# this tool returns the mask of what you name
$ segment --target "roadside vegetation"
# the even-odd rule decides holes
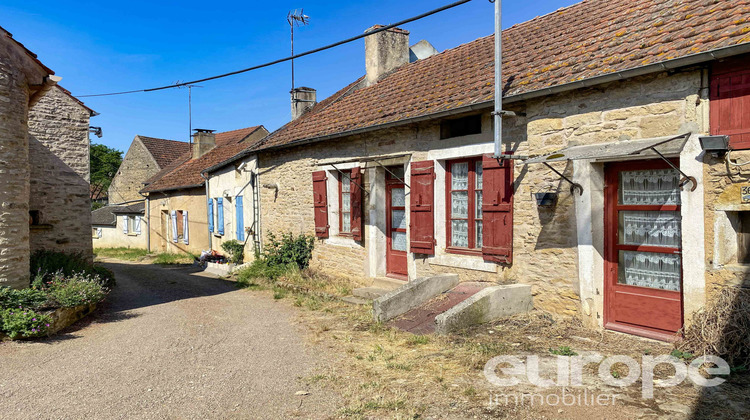
[[[126,261],[135,261],[155,264],[168,265],[191,264],[195,262],[197,258],[195,255],[187,253],[159,253],[149,254],[147,250],[141,249],[120,247],[122,248],[99,248],[94,250],[95,257],[111,258]]]
[[[351,305],[339,299],[351,294],[352,289],[363,285],[360,280],[329,275],[309,266],[315,241],[311,236],[284,235],[282,240],[270,241],[272,245],[249,266],[235,274],[237,284],[256,293],[267,293],[278,302],[285,302],[301,309],[300,322],[309,327],[311,342],[336,350],[344,358],[333,366],[322,368],[304,379],[308,386],[330,388],[343,396],[345,404],[338,414],[347,418],[441,418],[448,413],[457,418],[485,417],[515,419],[549,418],[560,417],[557,406],[550,411],[525,405],[498,405],[488,409],[489,396],[504,391],[489,386],[482,373],[487,360],[499,355],[573,356],[593,351],[606,355],[626,355],[638,360],[645,355],[668,355],[675,349],[671,344],[639,339],[633,336],[583,327],[578,319],[558,316],[537,310],[478,326],[450,335],[415,335],[373,320],[370,305]],[[627,406],[610,407],[588,413],[594,417],[626,418],[651,406],[639,397],[640,388],[634,387],[616,391],[629,401]],[[658,390],[666,401],[690,405],[700,394],[686,381],[678,387]],[[615,363],[610,373],[615,379],[628,375],[627,366]],[[662,365],[655,370],[655,379],[665,378],[674,374],[670,367]],[[742,400],[743,387],[730,385],[724,392],[730,394],[736,390],[738,401]],[[596,376],[598,365],[587,365],[588,373]]]
[[[41,337],[47,335],[54,320],[50,315],[58,308],[71,308],[99,303],[104,299],[115,282],[113,274],[105,268],[92,265],[79,255],[72,255],[56,252],[41,251],[34,254],[31,259],[31,280],[29,288],[18,290],[0,286],[0,332],[12,339]]]

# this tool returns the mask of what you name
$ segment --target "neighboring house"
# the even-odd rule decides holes
[[[190,143],[136,135],[109,187],[108,195],[111,203],[115,205],[140,200],[145,198],[138,192],[145,186],[145,182],[165,168],[171,163],[191,150]]]
[[[743,110],[750,105],[749,75],[750,27],[744,2],[589,0],[509,28],[503,32],[504,109],[516,113],[503,121],[503,150],[511,159],[493,159],[493,35],[434,55],[410,56],[408,31],[394,29],[365,37],[366,75],[321,102],[297,102],[293,108],[293,121],[268,136],[262,143],[210,170],[218,178],[230,176],[239,161],[257,159],[254,184],[260,187],[260,225],[255,231],[317,234],[313,265],[323,270],[360,277],[389,276],[406,280],[441,273],[457,273],[462,281],[478,280],[531,284],[536,308],[582,318],[585,324],[667,340],[702,306],[713,288],[745,284],[750,254],[745,238],[750,230],[750,204],[742,200],[741,190],[750,175],[735,166],[728,177],[726,156],[702,153],[697,134],[728,134],[735,149],[750,149],[750,122]],[[315,90],[302,87],[292,94],[306,101],[314,100]],[[236,195],[247,178],[216,189]],[[730,153],[738,162],[750,161],[750,152],[740,151]],[[681,173],[648,149],[655,146]],[[560,174],[581,186],[574,191]]]
[[[219,242],[227,232],[225,222],[232,219],[226,216],[231,208],[228,204],[233,201],[231,196],[225,197],[221,191],[218,195],[208,197],[203,171],[233,156],[255,144],[267,135],[268,131],[262,126],[258,126],[214,134],[211,130],[196,130],[191,151],[186,153],[147,181],[147,185],[141,192],[147,196],[146,207],[146,216],[149,221],[149,250],[157,252],[186,252],[199,255],[202,250],[212,249],[215,237]],[[206,203],[216,202],[210,212]]]
[[[145,202],[123,206],[107,206],[91,212],[91,230],[94,248],[132,248],[147,249],[146,239],[147,221],[144,217],[145,211]]]
[[[0,27],[0,95],[0,163],[0,201],[3,210],[0,221],[0,285],[20,288],[28,287],[30,254],[37,249],[50,249],[80,252],[85,258],[91,258],[90,224],[88,136],[89,119],[94,113],[64,89],[54,86],[60,79],[33,54]]]
[[[92,184],[90,186],[90,199],[92,203],[97,203],[105,207],[108,203],[108,192],[104,190],[99,186]]]

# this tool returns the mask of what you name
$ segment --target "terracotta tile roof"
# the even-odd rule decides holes
[[[260,129],[267,133],[262,125],[226,132],[216,133],[216,147],[198,159],[192,159],[192,152],[186,152],[181,156],[146,182],[147,186],[141,192],[153,192],[198,187],[203,185],[204,181],[201,175],[202,171],[228,159],[251,146],[246,139]]]
[[[750,42],[750,0],[715,1],[710,0],[586,0],[577,4],[514,26],[503,31],[503,70],[504,96],[508,97],[691,55]],[[293,143],[462,108],[474,104],[487,104],[493,100],[494,39],[491,35],[403,66],[371,87],[362,87],[361,78],[316,106],[308,113],[271,134],[262,144],[261,149]]]
[[[104,199],[108,198],[108,191],[103,189],[99,186],[94,184],[90,184],[90,199],[93,200],[97,200]]]
[[[174,161],[178,158],[190,151],[190,144],[186,142],[156,138],[138,135],[139,138],[149,152],[153,156],[160,168],[164,168]]]

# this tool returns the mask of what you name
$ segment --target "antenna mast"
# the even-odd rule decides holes
[[[303,8],[298,10],[290,11],[287,16],[287,21],[290,26],[291,34],[291,55],[294,56],[294,30],[295,26],[305,26],[309,24],[310,17],[304,14]],[[295,87],[294,70],[294,59],[291,59],[291,81],[292,103],[293,106],[296,101],[296,95],[294,92]]]
[[[195,87],[202,88],[203,86],[193,84],[185,85],[181,85],[182,81],[177,80],[174,85],[179,85],[178,88],[187,87],[189,92],[189,130],[188,143],[192,145],[192,88]]]

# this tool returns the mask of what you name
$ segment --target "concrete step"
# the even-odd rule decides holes
[[[445,312],[471,297],[485,288],[493,285],[492,283],[476,282],[466,282],[460,284],[417,307],[392,320],[389,324],[390,325],[415,334],[429,334],[435,332],[436,328],[435,320],[437,316]]]
[[[407,283],[406,281],[394,279],[386,277],[377,277],[373,279],[373,283],[371,287],[383,289],[390,291],[390,290],[394,290],[402,286]]]
[[[354,296],[346,296],[341,298],[341,301],[351,304],[356,305],[367,305],[371,303],[371,300],[358,297]]]
[[[353,294],[354,296],[366,299],[376,299],[385,294],[389,292],[389,290],[377,287],[364,287],[362,288],[358,288],[353,290]]]

